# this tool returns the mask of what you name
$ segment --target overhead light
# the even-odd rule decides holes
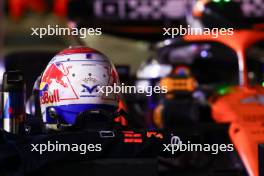
[[[212,0],[213,2],[218,3],[222,2],[226,2],[227,3],[232,1],[230,0]]]

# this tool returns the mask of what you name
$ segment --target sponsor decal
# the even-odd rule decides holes
[[[97,86],[99,85],[97,85],[90,87],[86,85],[82,84],[81,85],[83,88],[82,92],[89,92],[89,94],[93,93],[95,91],[96,93],[97,89]]]
[[[47,89],[52,83],[52,81],[54,81],[63,87],[66,88],[68,87],[67,82],[66,84],[63,80],[63,77],[68,76],[69,72],[69,69],[72,68],[71,66],[67,67],[65,72],[58,68],[61,66],[63,69],[64,71],[64,67],[62,63],[53,63],[46,69],[43,76],[42,77],[41,82],[40,89],[43,90]]]
[[[58,89],[62,91],[66,91],[68,92],[67,96],[66,94],[64,94],[60,97],[59,101],[68,100],[74,100],[78,99],[78,97],[73,87],[72,86],[70,81],[68,77],[70,73],[71,70],[71,73],[73,69],[72,66],[66,66],[62,63],[61,62],[57,62],[49,65],[42,76],[40,87],[41,93],[40,92],[40,97],[44,97],[45,96],[47,97],[47,93],[46,95],[43,95],[48,90],[53,91],[53,88],[51,87],[55,87]],[[50,102],[46,97],[46,99],[43,104],[50,103],[59,102],[53,100],[53,102]]]
[[[44,91],[42,96],[40,98],[40,104],[44,104],[55,103],[60,102],[59,92],[58,89],[55,89],[52,93],[51,95],[48,91]]]

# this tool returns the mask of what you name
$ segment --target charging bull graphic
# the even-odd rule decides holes
[[[69,66],[65,68],[67,69],[65,71],[64,67],[62,63],[52,63],[46,70],[43,76],[42,76],[40,88],[41,90],[45,90],[47,89],[50,84],[51,86],[52,81],[54,81],[59,84],[65,88],[67,88],[68,87],[67,82],[66,84],[63,80],[63,77],[68,76],[69,72],[69,69],[73,67]]]

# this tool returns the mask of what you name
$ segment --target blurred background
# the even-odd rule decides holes
[[[170,98],[165,96],[155,95],[148,97],[144,95],[123,95],[130,111],[128,120],[133,128],[163,129],[159,118],[155,118],[155,112],[159,110],[161,104],[164,108],[160,113],[168,128],[172,128],[180,126],[197,124],[197,122],[213,122],[209,97],[213,99],[215,93],[223,95],[230,91],[229,87],[240,83],[238,54],[232,49],[222,43],[204,41],[200,42],[186,42],[181,35],[173,39],[163,35],[163,28],[195,27],[204,28],[232,28],[236,30],[258,31],[257,38],[264,29],[264,0],[0,0],[0,83],[5,70],[19,69],[23,72],[27,86],[27,96],[30,100],[34,82],[54,55],[61,50],[70,46],[85,45],[96,49],[107,55],[116,66],[120,76],[121,81],[128,85],[147,86],[162,85],[162,78],[173,75],[176,83],[179,79],[190,83],[191,87],[175,86],[173,92],[177,96]],[[251,85],[256,85],[264,87],[264,41],[260,40],[248,48],[246,52],[248,71],[246,73]],[[102,28],[102,36],[88,36],[83,39],[77,36],[45,36],[41,38],[31,35],[31,28],[47,28],[48,25],[52,26],[86,28]],[[235,154],[222,160],[222,155],[215,159],[217,165],[223,165],[225,170],[231,166],[240,170],[243,166],[241,162],[233,161],[239,157]],[[213,163],[208,159],[201,162],[199,158],[193,161],[188,158],[191,162],[200,164],[204,168],[214,168],[207,165]],[[212,137],[211,142],[223,142],[221,137],[225,135],[224,142],[230,143],[226,129],[225,133],[221,133],[219,138]],[[32,111],[30,107],[26,111]],[[232,161],[231,165],[226,161]],[[194,158],[198,155],[194,154]]]
[[[41,0],[3,0],[1,3],[0,29],[1,53],[2,57],[18,52],[27,51],[33,52],[34,51],[52,52],[54,53],[68,46],[82,44],[98,49],[110,57],[115,64],[129,66],[130,72],[134,75],[143,61],[150,57],[153,45],[157,41],[166,39],[166,36],[162,36],[164,27],[175,27],[182,25],[201,26],[201,24],[211,27],[218,27],[232,24],[232,27],[239,27],[243,25],[255,25],[261,23],[263,19],[264,9],[264,3],[260,0],[212,0],[212,3],[218,4],[220,8],[208,8],[208,10],[202,9],[206,14],[211,13],[211,17],[205,19],[193,17],[193,11],[194,7],[203,8],[202,1],[190,0],[155,0],[151,1],[147,0],[142,1],[134,0]],[[36,36],[31,36],[31,28],[53,26],[58,25],[63,28],[70,24],[73,24],[79,27],[98,27],[102,28],[103,35],[99,36],[88,36],[84,39],[68,36],[46,36],[41,39]],[[239,3],[240,12],[236,6],[234,3]],[[31,68],[30,63],[25,67]],[[227,11],[228,8],[233,11]]]
[[[149,55],[150,48],[154,41],[160,40],[164,39],[162,27],[176,26],[189,24],[193,26],[199,26],[199,20],[192,17],[192,10],[195,3],[198,3],[194,0],[167,0],[141,1],[133,0],[129,1],[121,0],[77,0],[73,1],[69,0],[3,0],[1,3],[1,27],[1,55],[7,55],[14,52],[22,51],[47,50],[55,52],[71,45],[75,45],[80,42],[97,49],[101,51],[111,58],[114,63],[124,65],[122,64],[130,65],[132,74],[136,72],[142,60],[146,59]],[[59,25],[60,27],[67,26],[70,22],[75,22],[78,26],[95,27],[101,27],[103,32],[103,36],[90,36],[77,42],[69,36],[46,36],[41,39],[35,36],[31,36],[31,27],[47,27],[47,25]],[[243,13],[243,17],[239,18],[234,17],[230,18],[236,23],[255,23],[259,22],[263,19],[264,7],[262,0],[216,0],[213,2],[226,6],[233,1],[239,2]],[[222,7],[222,11],[216,12],[216,14],[226,18],[238,15],[228,11],[225,11],[226,7]],[[212,26],[223,21],[212,21],[205,21]]]

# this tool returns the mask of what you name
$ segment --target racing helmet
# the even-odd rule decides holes
[[[80,46],[76,47],[71,47],[62,51],[53,57],[53,58],[48,64],[40,78],[39,91],[40,107],[44,124],[47,129],[56,129],[59,124],[63,126],[71,126],[75,123],[77,118],[80,113],[99,109],[104,110],[107,112],[113,112],[117,110],[119,101],[119,95],[112,92],[107,94],[103,90],[103,88],[117,84],[119,84],[119,78],[115,68],[108,58],[97,50],[87,47]]]

